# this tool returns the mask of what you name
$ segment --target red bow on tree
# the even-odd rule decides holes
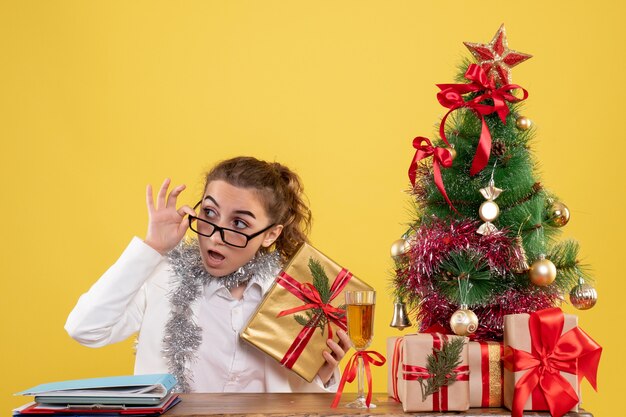
[[[445,123],[450,113],[459,108],[465,107],[473,111],[480,118],[482,127],[478,145],[469,174],[474,175],[481,171],[488,163],[491,147],[491,135],[485,120],[484,116],[496,112],[503,123],[506,124],[506,117],[510,111],[506,102],[514,103],[524,100],[528,97],[528,91],[515,84],[507,84],[497,88],[493,79],[489,79],[484,69],[476,64],[471,64],[465,74],[465,78],[472,81],[468,84],[437,84],[441,91],[437,95],[438,100],[442,106],[450,109],[440,122],[440,135],[443,141],[449,145],[445,132]],[[465,101],[463,95],[469,93],[481,93],[469,101]],[[522,89],[523,97],[519,98],[510,93],[516,89]],[[488,98],[494,103],[485,103]]]
[[[433,173],[435,184],[451,208],[456,212],[456,210],[447,195],[442,179],[440,165],[448,169],[452,164],[452,156],[449,149],[438,147],[433,147],[431,141],[424,137],[416,137],[413,141],[413,147],[417,149],[409,168],[408,174],[412,184],[415,185],[417,163],[421,160],[431,156],[433,157]]]
[[[531,353],[506,346],[503,358],[504,366],[512,372],[527,371],[516,383],[513,400],[512,417],[521,417],[527,399],[532,395],[534,409],[549,409],[553,417],[561,417],[580,401],[577,394],[560,372],[565,372],[578,375],[578,384],[585,377],[597,391],[597,370],[602,348],[582,330],[576,327],[563,334],[564,317],[560,308],[550,308],[531,313],[529,320],[529,328],[532,346]]]

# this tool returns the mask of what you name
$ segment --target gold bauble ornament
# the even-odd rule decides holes
[[[530,267],[528,274],[531,282],[535,285],[540,286],[547,286],[553,283],[556,277],[557,273],[555,265],[549,260],[545,258],[545,255],[540,255],[539,259],[534,262]]]
[[[453,313],[450,319],[450,326],[452,330],[456,335],[463,336],[467,336],[473,333],[477,330],[478,326],[478,318],[475,313],[464,305],[462,305],[461,308]]]
[[[516,120],[516,126],[519,130],[523,130],[524,131],[530,129],[532,122],[530,119],[525,116],[519,116]]]
[[[453,160],[453,162],[457,155],[457,153],[454,147],[450,146],[452,147],[448,147],[444,148],[446,149],[450,152],[451,158]]]
[[[499,207],[492,199],[487,201],[483,202],[479,208],[479,217],[485,222],[492,222],[499,217]]]
[[[577,285],[573,287],[569,294],[570,301],[572,305],[576,308],[580,310],[586,310],[592,308],[596,304],[598,295],[596,289],[592,286],[586,283],[581,276]]]
[[[400,238],[392,243],[390,251],[392,259],[397,262],[401,262],[408,251],[409,247],[407,240]]]
[[[566,205],[561,202],[556,201],[551,204],[549,211],[548,224],[554,227],[560,227],[565,226],[568,222],[570,218],[570,214],[569,210]]]

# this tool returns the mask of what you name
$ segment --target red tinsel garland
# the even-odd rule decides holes
[[[529,313],[541,309],[552,307],[557,303],[558,297],[554,294],[547,293],[539,290],[515,289],[496,296],[488,305],[477,307],[472,307],[472,311],[476,314],[479,320],[479,325],[477,330],[473,335],[474,340],[501,340],[503,335],[503,317],[507,314]],[[432,292],[420,301],[416,317],[419,322],[419,331],[423,331],[436,324],[443,326],[451,333],[449,326],[449,318],[460,306],[451,303],[437,292]]]
[[[411,248],[408,254],[408,262],[406,267],[396,272],[396,285],[404,290],[408,297],[407,301],[418,308],[417,318],[420,323],[420,330],[424,330],[435,324],[439,324],[449,329],[449,318],[460,307],[437,292],[435,281],[441,278],[441,265],[451,251],[470,250],[479,254],[489,267],[493,279],[502,278],[521,268],[525,260],[514,238],[510,237],[503,231],[498,231],[489,235],[481,235],[475,232],[479,225],[477,221],[463,220],[457,221],[449,219],[444,220],[432,219],[422,224],[411,238]],[[528,312],[553,306],[558,303],[558,294],[532,287],[510,289],[502,293],[495,293],[484,306],[470,306],[479,319],[479,327],[475,335],[476,340],[502,339],[503,315]]]

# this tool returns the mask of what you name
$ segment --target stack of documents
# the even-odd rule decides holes
[[[39,385],[15,394],[34,396],[34,401],[13,410],[13,416],[29,416],[40,415],[69,417],[74,416],[95,416],[100,417],[109,416],[132,415],[136,417],[143,416],[157,416],[162,414],[180,401],[179,396],[171,391],[177,383],[175,376],[169,374],[153,374],[149,375],[140,375],[96,378],[56,382]]]

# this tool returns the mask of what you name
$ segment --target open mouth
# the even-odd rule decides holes
[[[208,253],[209,258],[214,261],[219,262],[224,260],[225,258],[225,256],[219,253],[212,250],[209,250]]]

